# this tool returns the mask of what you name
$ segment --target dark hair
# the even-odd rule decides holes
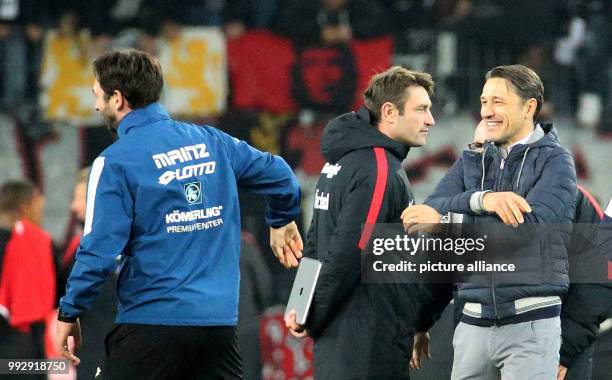
[[[19,212],[22,206],[30,201],[34,197],[36,188],[30,181],[24,180],[12,180],[4,183],[0,188],[0,213],[13,212]]]
[[[494,78],[502,78],[508,80],[512,85],[516,91],[517,95],[521,97],[525,101],[534,98],[537,102],[537,106],[534,115],[534,120],[537,117],[544,102],[544,87],[542,82],[538,75],[531,69],[523,65],[510,65],[508,66],[498,66],[486,73],[485,78],[487,80]]]
[[[373,123],[377,123],[380,119],[380,111],[383,103],[390,102],[395,105],[402,114],[404,111],[404,105],[408,96],[408,87],[413,86],[419,86],[424,88],[427,92],[429,96],[433,96],[434,90],[434,83],[430,74],[422,72],[412,71],[400,66],[393,66],[387,70],[377,74],[372,77],[368,87],[363,94],[364,103],[370,112]]]
[[[98,58],[93,62],[94,74],[96,79],[105,93],[105,99],[108,99],[116,89],[125,97],[132,109],[140,108],[158,101],[163,87],[163,76],[161,66],[157,58],[145,52],[133,49],[110,52],[103,55]]]

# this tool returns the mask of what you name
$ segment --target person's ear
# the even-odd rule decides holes
[[[124,109],[128,104],[126,99],[123,95],[120,90],[115,90],[113,94],[115,99],[114,100],[115,105],[117,110],[119,111]]]
[[[526,106],[527,107],[526,114],[526,118],[529,118],[534,119],[534,117],[537,107],[537,101],[535,98],[531,98],[526,101],[525,107]]]
[[[395,119],[399,112],[397,108],[393,103],[389,102],[386,102],[382,105],[381,110],[381,120],[387,122],[391,122],[392,124],[395,120]]]

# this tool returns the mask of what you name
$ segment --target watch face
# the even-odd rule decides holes
[[[473,150],[479,150],[483,149],[484,145],[483,143],[477,142],[473,142],[468,144],[468,149]]]

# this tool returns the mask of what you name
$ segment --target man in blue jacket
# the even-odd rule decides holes
[[[493,225],[501,223],[514,226],[524,223],[546,233],[558,228],[546,241],[535,236],[517,241],[512,256],[518,272],[482,274],[478,281],[466,281],[458,285],[457,298],[466,305],[453,339],[454,355],[452,379],[555,379],[559,362],[561,297],[566,293],[569,284],[567,250],[571,229],[571,225],[574,214],[576,194],[576,173],[571,155],[559,142],[556,130],[551,124],[534,124],[543,102],[544,87],[536,73],[522,65],[496,67],[487,73],[481,97],[481,115],[486,125],[487,144],[482,149],[466,150],[441,181],[434,192],[423,205],[412,206],[405,210],[402,217],[405,224],[440,222],[440,214],[452,213],[450,220]]]
[[[159,378],[241,378],[242,373],[235,329],[238,305],[240,226],[237,187],[242,187],[266,196],[267,204],[266,220],[270,227],[272,248],[279,261],[287,267],[295,267],[303,249],[302,241],[294,220],[298,217],[300,200],[299,185],[289,166],[279,157],[264,153],[212,127],[194,125],[173,120],[158,102],[163,85],[162,71],[158,60],[143,52],[128,50],[106,54],[94,61],[94,86],[95,106],[119,138],[93,162],[88,185],[87,206],[84,233],[60,308],[55,341],[62,354],[78,365],[79,360],[67,346],[67,336],[73,336],[78,346],[80,342],[79,316],[90,308],[106,277],[114,269],[116,256],[121,255],[120,271],[117,288],[119,303],[116,328],[106,338],[107,359],[103,370],[104,378],[114,379]]]

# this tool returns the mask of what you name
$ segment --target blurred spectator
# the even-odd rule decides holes
[[[44,359],[44,344],[45,320],[52,313],[55,302],[55,269],[50,235],[41,228],[45,199],[41,192],[32,184],[26,181],[8,181],[0,187],[0,358],[9,359],[23,358]],[[46,376],[32,376],[27,378],[46,378]]]
[[[457,76],[452,78],[450,85],[455,91],[461,107],[466,107],[468,99],[476,98],[480,95],[481,73],[491,67],[511,63],[522,63],[539,72],[546,80],[549,62],[545,59],[554,40],[557,29],[560,2],[551,1],[509,0],[447,0],[436,9],[447,16],[441,26],[455,33],[457,40],[456,45],[457,57],[456,66]]]
[[[38,93],[38,79],[40,66],[43,32],[43,17],[46,13],[47,7],[45,2],[37,2],[33,0],[12,0],[0,2],[0,84],[0,107],[6,108],[20,106],[25,102],[31,102],[36,101]]]
[[[383,6],[388,12],[392,26],[395,39],[395,50],[396,54],[412,54],[424,52],[429,52],[430,46],[432,42],[432,38],[436,33],[437,19],[436,8],[442,5],[440,1],[432,0],[423,0],[419,1],[409,0],[379,0]]]
[[[386,11],[376,2],[365,0],[314,0],[310,1],[296,0],[288,0],[280,16],[280,29],[300,45],[306,45],[321,44],[325,45],[344,44],[355,38],[361,39],[375,37],[387,34],[391,30]]]
[[[223,13],[225,33],[228,39],[237,38],[241,36],[247,29],[254,28],[269,28],[275,24],[279,2],[283,0],[226,0]]]
[[[242,359],[243,375],[244,379],[261,379],[262,365],[262,359],[260,345],[259,329],[261,316],[265,309],[271,303],[273,288],[273,283],[270,271],[267,266],[255,237],[244,230],[241,235],[240,274],[239,317],[237,328],[237,333]]]
[[[79,355],[81,362],[76,368],[78,378],[92,378],[96,373],[97,368],[105,359],[105,341],[106,333],[114,327],[114,322],[117,306],[117,302],[115,292],[117,277],[116,273],[109,277],[94,305],[81,319],[93,328],[83,329],[82,334],[85,344],[79,348]],[[85,219],[87,195],[87,184],[90,168],[86,167],[80,170],[77,175],[70,209],[79,222],[80,226],[79,231],[70,241],[62,258],[58,272],[58,300],[65,294],[66,283],[75,262],[75,257],[82,235],[82,229]]]
[[[611,33],[612,7],[608,0],[582,0],[573,3],[573,12],[572,25],[583,25],[582,39],[578,41],[576,58],[573,62],[576,71],[578,86],[577,90],[578,96],[578,107],[576,115],[578,125],[591,129],[598,127],[603,109],[608,103],[610,82],[609,74],[610,38]]]
[[[223,0],[185,0],[178,3],[171,0],[143,0],[142,9],[140,19],[144,23],[141,25],[149,34],[156,35],[159,30],[159,26],[164,24],[168,20],[178,24],[189,26],[221,26],[223,21]],[[123,1],[129,2],[129,0]]]
[[[313,111],[302,111],[300,115],[298,123],[290,128],[287,138],[287,155],[292,157],[295,173],[299,180],[302,192],[302,210],[303,230],[307,231],[309,227],[312,217],[312,211],[314,203],[315,189],[319,175],[325,163],[325,161],[320,151],[321,138],[327,121],[315,121]]]

